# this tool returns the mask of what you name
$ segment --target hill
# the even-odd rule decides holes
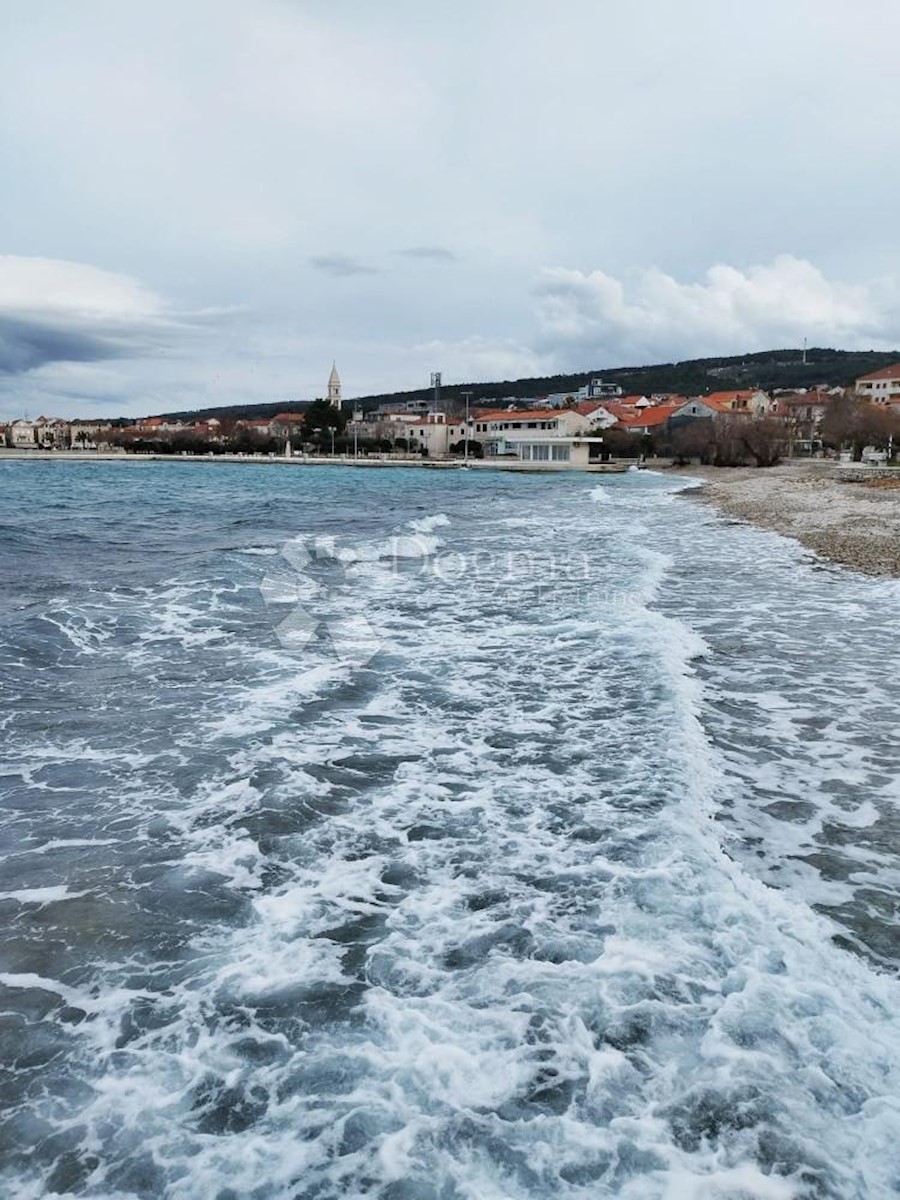
[[[798,349],[769,350],[740,356],[707,358],[642,366],[602,368],[570,374],[443,386],[442,400],[462,402],[462,392],[471,391],[473,404],[493,403],[575,390],[595,378],[620,385],[626,394],[650,394],[668,392],[697,396],[732,387],[799,388],[817,385],[846,386],[862,375],[900,360],[900,352],[848,351],[815,347],[804,352]],[[287,408],[302,411],[307,401],[279,401],[154,414],[172,419],[243,419],[271,417]],[[404,392],[374,394],[352,400],[353,405],[367,411],[384,404],[425,398],[431,395],[430,387]]]

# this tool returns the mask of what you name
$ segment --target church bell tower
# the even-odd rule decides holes
[[[340,410],[342,406],[341,381],[335,366],[334,362],[328,379],[327,396],[328,402],[335,408]]]

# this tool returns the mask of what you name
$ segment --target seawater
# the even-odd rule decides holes
[[[621,1197],[631,1200],[871,1200],[900,1190],[898,1067],[898,583],[862,578],[676,495],[683,482],[645,473],[606,477],[131,462],[0,464],[0,685],[2,689],[2,865],[0,869],[0,1190],[12,1200],[54,1196],[183,1200],[484,1200]]]

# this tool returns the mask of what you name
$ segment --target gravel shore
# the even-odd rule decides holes
[[[873,478],[858,482],[839,482],[830,464],[812,463],[788,464],[769,469],[694,467],[677,469],[677,473],[702,479],[703,487],[683,493],[687,497],[714,504],[732,516],[791,537],[827,559],[863,573],[879,576],[900,576],[900,481]]]

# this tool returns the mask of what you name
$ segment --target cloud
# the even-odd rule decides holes
[[[158,295],[131,278],[85,264],[54,259],[0,256],[0,374],[17,375],[57,362],[98,362],[110,359],[134,357],[160,350],[178,333],[186,331],[193,321],[189,314],[174,314]]]
[[[401,249],[397,253],[407,258],[444,263],[451,263],[459,261],[458,256],[448,248],[438,245],[423,245]]]
[[[403,361],[420,365],[420,377],[424,383],[427,370],[442,370],[444,383],[509,380],[546,374],[549,367],[548,361],[517,340],[472,336],[455,340],[435,339],[402,348]]]
[[[882,281],[853,285],[829,280],[810,262],[784,254],[767,265],[754,266],[745,271],[721,263],[708,269],[701,283],[683,283],[655,268],[637,272],[630,286],[598,269],[589,273],[558,267],[543,269],[536,288],[540,347],[565,359],[594,357],[623,362],[651,361],[800,344],[804,337],[812,344],[859,348],[889,347],[896,338],[897,295],[895,286]]]
[[[316,269],[337,278],[365,275],[378,274],[379,270],[356,259],[346,254],[336,252],[310,256],[309,263]]]

